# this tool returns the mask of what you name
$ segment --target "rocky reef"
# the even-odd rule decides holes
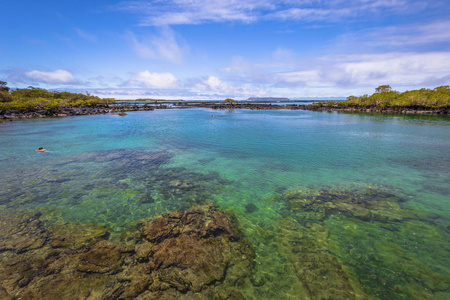
[[[248,241],[239,232],[233,216],[219,210],[213,205],[205,204],[183,212],[178,211],[161,215],[149,221],[142,221],[136,229],[125,234],[123,242],[114,242],[108,239],[108,231],[106,227],[95,225],[70,223],[47,225],[41,219],[40,213],[17,216],[1,216],[0,249],[0,299],[185,299],[244,299],[243,295],[239,292],[239,287],[247,283],[253,271],[254,252]]]
[[[283,213],[287,217],[281,220],[276,238],[279,252],[283,254],[292,265],[295,273],[306,289],[311,299],[447,299],[450,281],[445,267],[448,256],[448,244],[442,237],[446,236],[445,229],[420,215],[418,211],[408,208],[406,198],[401,192],[391,187],[372,186],[360,187],[324,187],[307,188],[290,191],[274,197],[275,201],[281,201],[285,206]],[[432,255],[441,263],[430,266],[423,258]]]
[[[397,195],[385,189],[377,187],[367,187],[360,189],[332,188],[323,188],[319,190],[297,190],[283,194],[278,200],[285,201],[288,210],[297,214],[301,215],[302,224],[306,221],[322,221],[334,214],[338,214],[360,219],[364,221],[374,221],[390,222],[401,221],[407,216],[407,212],[399,204],[405,200]]]
[[[344,269],[343,265],[331,251],[327,241],[328,240],[329,232],[325,226],[317,224],[310,224],[303,226],[288,219],[283,219],[280,225],[280,231],[277,237],[278,251],[284,255],[293,268],[294,273],[297,277],[298,281],[302,283],[307,292],[304,299],[356,299],[369,296],[361,292],[361,287],[354,277],[347,274],[350,271]]]
[[[46,157],[46,164],[37,168],[30,167],[19,175],[12,171],[4,173],[3,187],[0,191],[0,209],[12,211],[24,209],[34,209],[54,213],[53,217],[75,222],[103,224],[109,226],[112,234],[123,231],[140,220],[164,212],[176,210],[184,210],[209,200],[232,182],[223,178],[216,172],[198,173],[183,167],[169,166],[174,155],[167,151],[146,151],[131,149],[113,149]],[[57,210],[53,209],[57,205]]]

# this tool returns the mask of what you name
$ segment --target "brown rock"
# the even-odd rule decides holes
[[[209,204],[186,212],[176,212],[163,215],[153,220],[142,224],[140,234],[132,234],[136,240],[131,246],[106,240],[107,234],[106,228],[94,225],[66,224],[44,228],[39,219],[39,215],[28,215],[20,217],[0,217],[0,224],[5,225],[5,230],[0,233],[0,246],[3,251],[0,256],[0,298],[45,299],[228,299],[242,299],[242,296],[235,288],[245,282],[252,272],[254,254],[247,240],[239,237],[235,225],[225,214]]]

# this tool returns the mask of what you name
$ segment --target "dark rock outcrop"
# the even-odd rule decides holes
[[[0,110],[0,120],[5,121],[24,118],[52,117],[59,117],[79,115],[88,115],[103,114],[107,113],[111,110],[108,105],[94,105],[96,106],[76,107],[63,107],[47,109],[42,108],[19,110],[20,109],[6,110]]]

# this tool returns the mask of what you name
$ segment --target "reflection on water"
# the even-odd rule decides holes
[[[124,118],[112,115],[16,121],[0,125],[0,186],[0,201],[2,232],[0,250],[3,271],[0,297],[25,296],[33,289],[36,297],[45,281],[62,290],[60,273],[80,278],[79,286],[89,283],[99,296],[140,295],[165,297],[193,297],[193,293],[206,297],[213,292],[220,298],[277,299],[448,299],[450,281],[448,184],[450,166],[448,120],[444,118],[328,113],[301,111],[254,111],[238,110],[233,113],[197,109],[143,112],[131,112]],[[172,271],[149,266],[151,261],[158,261],[157,250],[166,242],[148,245],[138,224],[165,212],[188,209],[207,202],[217,204],[219,209],[232,212],[228,217],[240,237],[234,233],[226,239],[239,240],[239,244],[219,244],[229,267],[226,277],[207,271],[196,271],[211,277],[193,277],[186,273],[178,279]],[[185,243],[204,234],[187,231],[186,219],[189,214],[184,217],[173,215],[171,221],[181,217],[181,235],[174,234],[166,243]],[[219,226],[213,238],[222,241],[224,232],[232,232],[213,213],[196,226]],[[106,257],[112,262],[104,267],[93,261],[97,254]],[[40,154],[33,151],[41,145],[54,152]],[[108,279],[119,283],[127,278],[127,287],[107,283]],[[138,276],[140,268],[146,268],[147,277]],[[175,251],[169,260],[187,253]],[[198,268],[196,261],[184,269]],[[79,290],[79,297],[86,298],[87,293]],[[246,259],[237,264],[239,254]],[[155,232],[166,232],[164,226]],[[192,282],[183,286],[182,280]]]

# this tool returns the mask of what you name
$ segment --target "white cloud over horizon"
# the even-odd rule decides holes
[[[313,58],[294,58],[289,55],[284,56],[285,60],[279,59],[280,50],[278,48],[274,53],[274,58],[270,61],[252,63],[242,58],[234,58],[230,67],[223,68],[223,75],[230,79],[233,83],[246,83],[252,85],[280,88],[287,87],[305,87],[314,88],[331,87],[336,90],[351,87],[359,88],[364,87],[375,87],[382,84],[391,84],[399,87],[414,86],[430,87],[448,84],[450,80],[450,52],[392,52],[372,54],[326,55]],[[290,53],[290,51],[283,49],[281,53]]]
[[[24,78],[21,80],[26,80],[26,79],[38,82],[52,84],[75,84],[76,81],[73,75],[68,71],[59,69],[54,71],[44,71],[36,70],[28,71],[24,73]]]
[[[125,86],[151,87],[158,88],[172,88],[176,87],[178,80],[173,74],[169,73],[152,73],[148,71],[142,71],[132,76],[125,84]]]
[[[235,86],[229,83],[225,82],[214,76],[209,76],[208,78],[204,79],[197,83],[193,87],[194,89],[203,92],[211,92],[216,93],[219,95],[237,95],[241,96],[246,95],[265,95],[265,92],[256,87],[252,88],[241,86]]]
[[[325,86],[336,87],[362,87],[377,86],[383,84],[388,84],[401,87],[408,86],[428,86],[433,85],[437,86],[445,83],[450,79],[450,75],[448,71],[450,68],[450,52],[432,52],[430,53],[393,53],[333,56],[318,58],[323,61],[315,64],[313,68],[309,69],[290,72],[281,72],[276,74],[276,78],[281,82],[285,82],[290,84],[295,83],[310,87],[321,87]]]

